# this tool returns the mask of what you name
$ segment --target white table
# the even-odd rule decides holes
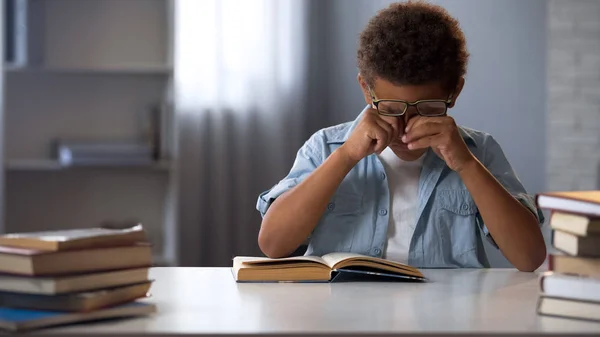
[[[428,283],[404,283],[270,284],[236,284],[228,268],[155,268],[150,274],[156,281],[152,288],[152,301],[158,305],[158,313],[150,317],[50,329],[39,331],[38,334],[93,334],[110,336],[123,335],[229,334],[314,335],[358,333],[364,335],[418,333],[432,335],[464,333],[477,335],[500,334],[535,335],[547,333],[600,333],[600,323],[540,316],[535,313],[538,296],[538,274],[524,273],[509,269],[467,270],[422,270],[432,281]]]

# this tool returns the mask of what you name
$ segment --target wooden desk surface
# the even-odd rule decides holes
[[[155,268],[150,274],[156,281],[152,288],[153,297],[149,299],[158,305],[158,313],[151,317],[82,325],[43,330],[39,334],[77,334],[120,335],[231,334],[312,335],[337,334],[393,334],[416,333],[438,335],[463,333],[479,335],[486,334],[503,334],[534,335],[549,333],[600,333],[600,323],[540,316],[536,314],[538,294],[538,274],[524,273],[509,269],[467,270],[423,270],[432,281],[426,284],[410,283],[266,284],[236,284],[228,268]]]

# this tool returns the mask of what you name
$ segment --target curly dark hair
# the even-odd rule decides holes
[[[440,81],[445,89],[452,90],[457,86],[459,78],[465,75],[469,56],[464,35],[457,21],[442,7],[421,1],[396,2],[377,13],[369,22],[361,34],[357,55],[358,67],[361,75],[369,85],[373,86],[376,78],[384,79],[396,85],[417,85]]]

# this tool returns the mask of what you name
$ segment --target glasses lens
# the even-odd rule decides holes
[[[437,101],[435,102],[421,102],[417,104],[417,108],[420,114],[427,116],[437,116],[445,114],[446,110],[446,103],[442,101]]]
[[[380,113],[385,114],[396,115],[400,115],[404,112],[406,108],[406,104],[401,102],[384,101],[380,101],[378,105],[378,109]]]

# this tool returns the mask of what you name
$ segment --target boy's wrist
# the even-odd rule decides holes
[[[331,154],[338,156],[339,159],[344,166],[348,171],[354,167],[360,160],[357,160],[351,156],[351,155],[347,150],[347,148],[343,145],[342,145]]]
[[[479,161],[473,155],[472,159],[463,164],[459,170],[457,170],[457,172],[463,181],[466,177],[469,177],[476,173],[476,172],[482,165]]]

